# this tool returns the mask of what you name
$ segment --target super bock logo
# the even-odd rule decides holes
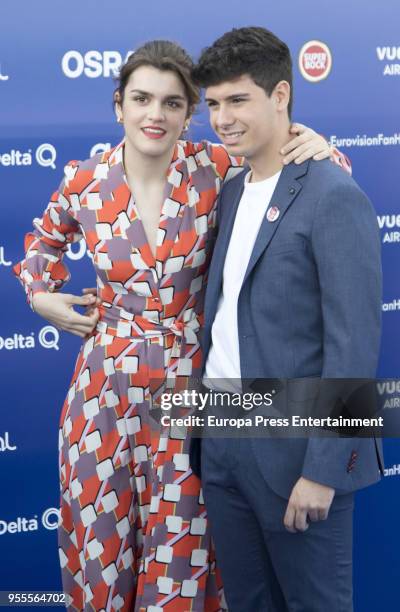
[[[316,40],[312,40],[304,44],[299,53],[299,68],[302,75],[305,79],[311,82],[317,82],[326,78],[330,73],[332,65],[332,56],[329,47],[323,42]]]

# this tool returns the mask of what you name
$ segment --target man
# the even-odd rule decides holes
[[[328,161],[282,165],[279,152],[288,137],[292,99],[292,64],[288,47],[268,30],[253,27],[234,30],[224,35],[203,52],[193,77],[204,87],[212,126],[231,154],[245,156],[250,166],[224,186],[219,199],[219,233],[209,274],[203,342],[206,380],[215,389],[221,379],[284,378],[374,378],[379,353],[381,276],[379,235],[373,206],[349,175]],[[350,612],[352,608],[352,529],[353,491],[379,480],[382,467],[379,447],[373,438],[241,438],[203,438],[201,446],[201,472],[204,494],[230,612]],[[199,473],[199,462],[193,445],[192,468]]]

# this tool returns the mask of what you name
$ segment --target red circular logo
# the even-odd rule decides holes
[[[317,82],[325,78],[329,75],[332,65],[332,56],[329,47],[321,41],[313,40],[304,44],[299,53],[299,68],[302,75],[305,79],[311,82]]]

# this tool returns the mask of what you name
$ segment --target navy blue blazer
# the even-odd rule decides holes
[[[373,206],[354,180],[340,168],[327,160],[321,162],[307,161],[300,165],[290,164],[283,169],[270,203],[279,209],[279,216],[272,222],[265,216],[259,231],[244,278],[238,301],[238,330],[242,378],[374,378],[379,355],[381,324],[381,272],[379,228]],[[294,484],[300,476],[334,487],[338,493],[351,491],[368,485],[378,480],[383,467],[380,441],[370,438],[359,439],[349,438],[332,439],[315,437],[308,439],[253,439],[252,443],[261,469],[268,483],[278,494],[288,497]],[[205,303],[205,321],[202,338],[205,364],[211,343],[211,331],[221,291],[224,263],[247,169],[224,185],[219,198],[219,231],[210,268]],[[199,474],[199,459],[195,444],[192,450],[192,467]]]

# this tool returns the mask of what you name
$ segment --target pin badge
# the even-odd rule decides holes
[[[269,208],[266,215],[268,221],[271,222],[275,222],[278,218],[280,214],[280,211],[278,207],[277,206],[273,206]]]

